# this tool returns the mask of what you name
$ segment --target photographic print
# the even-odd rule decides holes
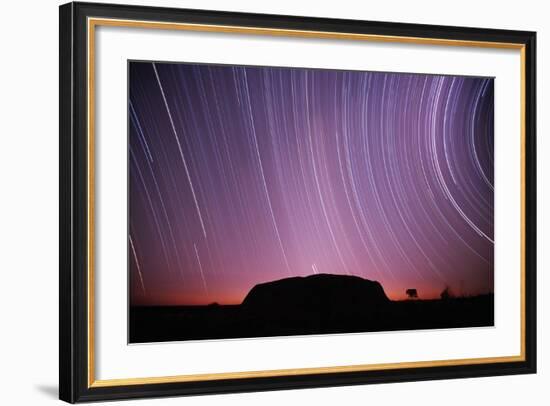
[[[128,61],[128,183],[129,343],[170,341],[494,326],[494,181],[493,148],[494,78],[282,67],[241,66],[141,61]]]
[[[59,398],[67,402],[77,402],[419,381],[536,373],[536,249],[537,245],[536,108],[536,32],[491,28],[400,23],[76,2],[59,6]]]

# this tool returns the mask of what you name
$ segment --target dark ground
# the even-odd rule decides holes
[[[268,312],[246,305],[227,305],[155,307],[130,307],[130,323],[129,342],[133,343],[255,337],[299,335],[361,332],[490,326],[494,325],[494,298],[492,294],[461,298],[451,298],[443,300],[416,300],[392,301],[366,309],[362,307],[344,312],[332,309],[312,310],[306,306],[288,311],[275,307]]]

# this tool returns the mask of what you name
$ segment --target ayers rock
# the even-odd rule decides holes
[[[259,313],[284,316],[300,313],[313,313],[336,316],[338,314],[362,313],[376,311],[390,303],[380,283],[354,276],[327,274],[317,274],[304,277],[292,277],[256,285],[249,292],[242,303],[244,307]]]

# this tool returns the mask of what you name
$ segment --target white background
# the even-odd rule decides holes
[[[58,1],[12,2],[2,9],[3,20],[0,26],[0,46],[2,62],[0,66],[0,207],[0,270],[2,277],[0,285],[0,353],[1,403],[38,405],[57,402],[57,335],[58,195],[58,95]],[[543,136],[548,130],[548,120],[541,116],[548,108],[545,97],[550,91],[544,71],[548,69],[547,39],[550,34],[550,26],[545,17],[544,2],[463,1],[442,7],[439,1],[390,1],[365,4],[351,0],[322,3],[318,1],[292,1],[260,2],[232,0],[230,5],[225,1],[176,1],[128,2],[132,3],[270,13],[502,28],[538,30],[538,58],[539,208],[548,197],[545,173],[550,170],[544,160],[550,153],[550,144]],[[538,280],[539,302],[539,375],[351,387],[185,398],[186,405],[238,404],[243,405],[297,403],[393,404],[456,405],[489,403],[498,404],[546,403],[550,397],[548,386],[550,361],[543,342],[548,339],[548,327],[543,321],[550,302],[541,293],[550,287],[544,274],[545,260],[543,251],[549,222],[539,210],[539,268]],[[182,404],[182,398],[128,402],[124,404]]]

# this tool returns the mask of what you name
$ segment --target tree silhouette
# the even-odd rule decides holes
[[[410,300],[411,299],[418,298],[418,296],[417,289],[407,289],[406,292],[406,294]]]

